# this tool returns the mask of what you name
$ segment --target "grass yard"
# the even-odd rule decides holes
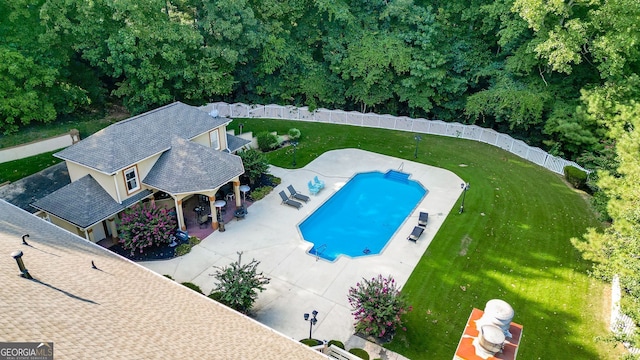
[[[297,122],[280,120],[236,119],[229,128],[244,122],[244,132],[276,131],[285,135],[289,128],[296,127],[303,133],[296,152],[297,167],[302,167],[327,150],[343,148],[357,148],[444,168],[452,171],[471,184],[465,203],[465,212],[461,214],[454,208],[403,288],[415,310],[406,316],[408,331],[398,333],[388,348],[412,359],[451,359],[472,307],[483,309],[487,300],[499,298],[509,302],[515,310],[515,321],[524,326],[524,334],[517,360],[536,359],[616,359],[624,352],[595,338],[608,336],[609,297],[607,285],[588,277],[586,273],[589,265],[571,245],[569,239],[582,234],[587,227],[599,226],[585,199],[566,185],[561,177],[506,152],[485,144],[460,139],[423,135],[418,150],[418,158],[414,160],[415,143],[413,133],[337,125]],[[287,147],[267,154],[269,161],[276,166],[292,168],[293,148]]]
[[[9,181],[13,182],[40,171],[62,161],[52,155],[60,150],[55,151],[41,154],[22,159],[1,163],[0,164],[0,184]]]
[[[571,245],[568,239],[581,235],[589,226],[599,226],[586,201],[577,193],[565,185],[561,177],[506,152],[488,145],[460,139],[423,135],[418,150],[418,158],[414,160],[415,142],[413,133],[337,125],[278,120],[236,119],[228,128],[237,130],[238,123],[244,123],[244,131],[276,131],[283,135],[294,126],[302,132],[296,155],[297,167],[302,167],[329,149],[357,148],[444,168],[452,171],[471,184],[465,203],[465,214],[459,214],[453,209],[403,289],[414,308],[406,317],[407,332],[400,331],[388,348],[412,359],[451,359],[472,307],[483,308],[487,300],[494,298],[504,299],[514,307],[516,313],[514,321],[524,325],[524,337],[519,350],[518,360],[533,359],[617,359],[624,351],[595,339],[608,336],[609,299],[608,286],[585,275],[589,265]],[[16,180],[54,164],[57,160],[49,153],[0,165],[0,182]],[[267,154],[269,161],[276,166],[292,168],[293,147],[287,147]],[[98,129],[107,125],[113,120],[84,124]],[[7,137],[4,146],[10,146],[21,141]],[[87,128],[83,138],[93,132]]]

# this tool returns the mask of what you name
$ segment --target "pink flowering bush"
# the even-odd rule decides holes
[[[121,221],[118,227],[120,241],[125,249],[130,250],[132,255],[137,251],[143,253],[144,249],[151,246],[161,244],[167,244],[171,242],[171,236],[175,231],[177,227],[177,222],[174,215],[169,212],[165,207],[157,207],[154,202],[150,201],[142,204],[139,203],[125,210],[121,215]]]
[[[411,310],[411,307],[406,305],[406,300],[401,294],[394,279],[390,276],[385,278],[381,274],[369,280],[365,279],[349,289],[348,299],[351,306],[355,320],[355,330],[367,336],[372,336],[378,338],[383,338],[392,336],[396,328],[402,325],[402,321],[401,316]]]

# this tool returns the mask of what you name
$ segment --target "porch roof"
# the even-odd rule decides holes
[[[239,150],[244,146],[252,142],[250,141],[233,135],[227,134],[227,147],[230,152],[233,153]]]
[[[216,189],[244,173],[244,168],[240,157],[192,142],[182,138],[174,137],[171,144],[171,149],[163,153],[142,182],[146,185],[173,195],[177,194],[192,193]]]
[[[120,204],[109,195],[91,175],[87,175],[65,186],[51,194],[31,204],[33,207],[55,216],[75,225],[82,229],[86,229],[101,221],[114,215],[152,194],[150,190],[145,189],[126,199]]]
[[[230,119],[221,117],[214,117],[195,107],[180,102],[176,102],[116,123],[103,129],[75,144],[55,154],[56,157],[86,166],[109,175],[149,157],[169,149],[172,136],[178,136],[189,139],[219,127],[231,121]]]

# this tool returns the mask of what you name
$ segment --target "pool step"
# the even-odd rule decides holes
[[[398,171],[393,170],[389,170],[385,175],[385,179],[386,178],[393,180],[396,180],[402,182],[407,182],[410,176],[410,174]]]

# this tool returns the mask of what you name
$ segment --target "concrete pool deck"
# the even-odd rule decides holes
[[[289,170],[271,166],[270,173],[281,178],[282,182],[273,192],[251,206],[246,219],[225,224],[226,232],[214,232],[184,256],[170,260],[146,262],[140,264],[158,273],[170,275],[178,282],[188,281],[199,285],[207,295],[213,287],[215,267],[225,266],[239,258],[237,252],[242,252],[242,262],[247,263],[254,258],[260,262],[258,269],[271,279],[264,292],[260,293],[254,307],[255,319],[279,332],[298,340],[309,336],[309,322],[304,321],[303,314],[318,310],[318,322],[313,328],[313,337],[318,339],[347,341],[353,333],[353,319],[347,299],[348,289],[362,279],[382,275],[392,275],[400,285],[404,284],[461,194],[460,184],[465,182],[450,171],[409,161],[355,149],[327,151],[302,169]],[[397,170],[401,169],[428,189],[428,193],[394,235],[381,254],[354,258],[340,257],[333,263],[306,254],[312,245],[302,239],[297,225],[347,182],[353,175],[359,172]],[[278,193],[291,184],[300,192],[308,195],[307,182],[316,175],[326,183],[325,189],[298,210],[282,204]],[[429,212],[429,219],[424,233],[416,244],[406,239],[416,224],[419,210]]]

